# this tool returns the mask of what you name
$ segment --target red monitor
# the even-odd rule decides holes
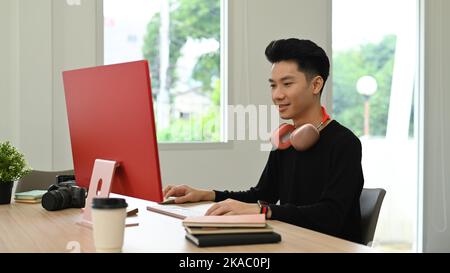
[[[73,159],[75,175],[78,185],[88,188],[95,160],[99,159],[115,161],[121,165],[116,170],[112,182],[112,192],[124,195],[157,202],[162,201],[162,191],[159,160],[154,117],[153,105],[149,70],[147,60],[128,63],[104,66],[62,72],[63,76]]]

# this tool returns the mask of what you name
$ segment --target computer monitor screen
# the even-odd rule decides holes
[[[97,159],[116,161],[120,164],[116,171],[112,181],[112,192],[124,195],[157,202],[162,201],[162,191],[159,160],[151,88],[150,75],[147,61],[134,62],[81,69],[63,72],[63,77],[71,143],[75,175],[78,185],[88,188],[95,161]]]

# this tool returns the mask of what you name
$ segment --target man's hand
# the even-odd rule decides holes
[[[186,185],[182,185],[180,186],[167,186],[163,191],[164,198],[172,197],[176,197],[174,201],[177,204],[185,203],[190,202],[211,201],[215,201],[215,192],[213,191],[200,190],[192,188]]]
[[[206,213],[206,215],[231,215],[252,214],[258,214],[260,210],[258,204],[245,203],[231,199],[227,199],[227,200],[217,203],[210,207]]]

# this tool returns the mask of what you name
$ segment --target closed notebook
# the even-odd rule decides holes
[[[17,203],[21,203],[36,204],[41,203],[42,199],[15,199],[16,204]]]
[[[264,226],[266,227],[185,227],[186,232],[192,234],[196,235],[205,234],[226,234],[247,233],[268,233],[273,232],[273,228],[269,225]]]
[[[183,220],[183,225],[187,227],[265,227],[266,223],[265,214],[253,214],[251,215],[242,215],[206,216],[188,217]]]
[[[43,195],[48,191],[44,190],[31,190],[33,191],[29,191],[23,192],[15,193],[15,199],[18,200],[34,200],[41,199]]]
[[[187,233],[185,237],[191,242],[196,245],[200,247],[224,246],[235,245],[261,244],[276,243],[281,242],[281,235],[272,231],[271,233],[256,233],[244,234],[240,233],[236,234],[217,234],[199,235],[195,235]]]

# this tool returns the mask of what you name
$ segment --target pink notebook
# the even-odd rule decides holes
[[[241,215],[219,216],[206,216],[188,217],[183,220],[183,225],[187,227],[265,227],[266,223],[265,214],[253,214],[251,215]]]

